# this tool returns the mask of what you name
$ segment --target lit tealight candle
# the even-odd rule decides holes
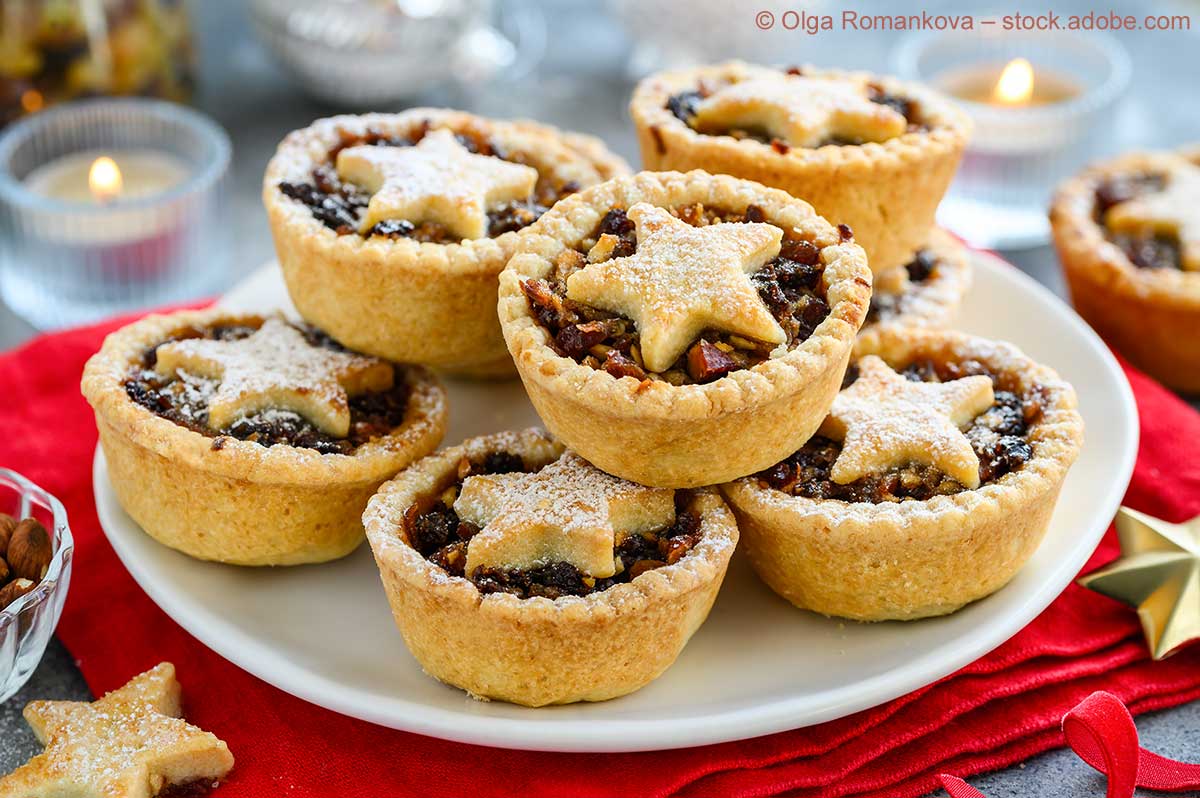
[[[1038,72],[1029,60],[1019,57],[1011,60],[1001,68],[994,65],[963,68],[945,75],[939,82],[946,91],[962,99],[1000,107],[1023,107],[1048,105],[1069,100],[1080,94],[1080,87],[1067,78],[1045,70]]]
[[[116,151],[105,153],[90,151],[70,154],[51,161],[32,171],[25,180],[26,188],[52,199],[94,204],[107,204],[139,199],[163,193],[181,184],[188,176],[188,168],[181,160],[167,153],[152,151]]]

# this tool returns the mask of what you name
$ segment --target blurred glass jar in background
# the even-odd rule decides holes
[[[183,0],[4,0],[0,6],[0,126],[55,103],[72,99],[105,95],[141,95],[186,102],[191,93],[194,75],[194,60],[188,18]]]

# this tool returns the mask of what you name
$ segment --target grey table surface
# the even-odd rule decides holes
[[[287,132],[338,110],[309,100],[272,61],[253,35],[246,6],[238,0],[192,2],[201,66],[197,106],[227,127],[234,144],[231,191],[237,258],[235,277],[247,274],[273,256],[272,247],[259,197],[261,172],[280,138]],[[531,77],[496,88],[441,90],[419,97],[420,103],[459,106],[498,116],[525,116],[597,134],[636,165],[636,146],[625,106],[631,84],[625,68],[632,42],[603,5],[576,0],[546,4],[549,34],[543,66]],[[1195,75],[1200,64],[1200,29],[1171,39],[1144,33],[1122,35],[1135,63],[1133,87],[1115,124],[1114,149],[1134,143],[1152,147],[1200,139],[1200,94],[1182,76]],[[56,639],[27,686],[0,707],[0,773],[7,772],[39,749],[20,718],[20,709],[32,698],[89,699],[89,692],[70,655]],[[1104,794],[1103,779],[1067,751],[1055,751],[1003,771],[971,779],[990,796],[1076,796]],[[798,40],[786,59],[886,71],[897,34],[843,33]],[[1164,755],[1200,760],[1200,701],[1137,718],[1144,745]],[[1045,247],[1005,254],[1021,268],[1061,295],[1064,291],[1052,250]],[[0,305],[0,351],[18,344],[35,334],[29,325]],[[1200,5],[1184,0],[1159,7],[1165,11],[1194,14],[1194,28],[1200,28]],[[916,12],[949,4],[936,0],[921,5],[889,3],[888,12]],[[1091,11],[1084,2],[1056,3],[1055,12]],[[729,6],[730,13],[750,15],[757,6]],[[1140,5],[1113,3],[1114,8],[1137,12],[1145,9]],[[1043,6],[1018,2],[1012,7],[1044,12]],[[833,4],[815,2],[808,9],[831,12]],[[871,11],[869,0],[858,7]]]

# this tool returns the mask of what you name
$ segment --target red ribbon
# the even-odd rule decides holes
[[[1135,723],[1126,706],[1114,695],[1103,691],[1093,693],[1064,716],[1062,726],[1066,742],[1081,759],[1108,778],[1107,798],[1132,798],[1136,787],[1165,791],[1182,791],[1200,788],[1200,764],[1188,764],[1157,755],[1140,747]],[[983,794],[958,777],[940,773],[939,778],[952,798],[987,798]]]

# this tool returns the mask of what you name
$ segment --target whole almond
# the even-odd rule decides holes
[[[6,561],[2,558],[0,558],[0,585],[4,585],[10,575],[10,569]]]
[[[18,523],[12,534],[6,555],[6,559],[14,576],[36,582],[44,577],[53,556],[53,550],[49,535],[43,525],[35,519],[29,518]]]
[[[21,597],[28,593],[36,587],[36,583],[27,579],[18,578],[14,580],[7,585],[0,589],[0,610],[11,604]]]
[[[5,557],[11,536],[18,522],[12,517],[4,513],[0,513],[0,558]]]

